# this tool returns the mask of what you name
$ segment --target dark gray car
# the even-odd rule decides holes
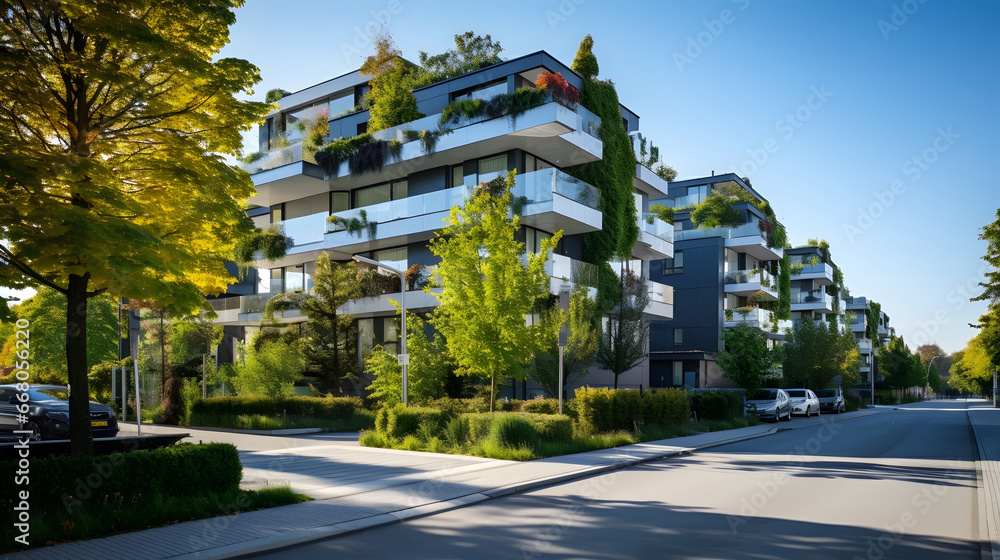
[[[758,390],[752,398],[747,401],[747,410],[748,414],[756,414],[761,420],[772,419],[776,422],[782,419],[791,420],[792,408],[789,396],[784,390],[775,388],[764,388]]]
[[[15,385],[0,385],[0,435],[7,437],[13,436],[13,430],[31,430],[30,439],[35,441],[49,439],[67,439],[69,435],[69,406],[67,390],[65,386],[45,385],[30,385],[27,391],[20,393]],[[98,438],[116,436],[119,430],[116,414],[111,407],[103,404],[91,402],[89,414],[93,437]],[[22,427],[16,407],[24,402],[29,407]],[[27,401],[22,400],[21,394],[27,394]]]
[[[821,411],[829,413],[842,413],[846,411],[846,405],[843,394],[842,389],[838,388],[823,389],[816,391],[816,395],[819,401]]]

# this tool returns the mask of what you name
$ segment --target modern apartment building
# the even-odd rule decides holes
[[[542,71],[560,72],[570,84],[580,89],[583,79],[545,52],[537,52],[415,90],[417,108],[427,117],[373,133],[376,139],[399,142],[399,153],[374,172],[353,173],[346,161],[333,171],[317,165],[304,141],[303,123],[325,118],[330,130],[325,140],[354,137],[367,131],[369,110],[356,110],[368,88],[368,77],[352,72],[284,97],[259,131],[261,156],[245,166],[258,192],[249,202],[260,206],[249,213],[258,227],[278,226],[290,242],[286,256],[275,262],[257,261],[255,270],[226,297],[212,301],[230,344],[250,337],[260,326],[264,304],[277,293],[311,289],[316,260],[323,252],[336,261],[348,261],[358,254],[403,271],[416,264],[431,270],[438,262],[427,243],[444,225],[453,206],[462,205],[476,185],[517,169],[514,197],[524,197],[520,236],[529,252],[537,252],[542,241],[560,229],[564,234],[547,265],[552,294],[581,283],[596,293],[596,266],[582,261],[582,234],[602,230],[599,189],[568,174],[564,169],[603,158],[603,145],[598,133],[601,120],[581,104],[567,105],[550,100],[514,118],[464,118],[430,150],[418,138],[421,131],[436,129],[443,109],[458,99],[488,99],[532,85]],[[635,171],[634,192],[640,237],[633,251],[632,267],[649,275],[651,261],[673,257],[673,228],[648,213],[649,200],[667,196],[667,183],[640,164]],[[398,342],[390,299],[400,300],[400,293],[350,301],[339,310],[357,319],[361,357],[376,343],[393,352]],[[647,318],[673,318],[673,292],[669,285],[653,282]],[[433,294],[417,289],[406,293],[408,312],[430,312],[438,303]],[[644,366],[619,378],[620,386],[650,384]],[[620,125],[630,132],[638,131],[639,117],[622,105]],[[296,311],[279,313],[278,321],[295,325],[306,320]],[[584,383],[606,386],[612,382],[610,374],[594,373]],[[538,388],[520,387],[518,397],[531,395]],[[361,231],[345,225],[351,223],[376,224]]]
[[[691,208],[716,191],[739,189],[758,203],[767,201],[739,176],[729,173],[669,183],[667,199],[655,201],[674,208],[674,257],[651,262],[651,279],[673,287],[676,309],[672,321],[652,321],[650,351],[650,387],[726,387],[731,385],[719,370],[714,355],[721,350],[722,328],[742,322],[765,331],[771,340],[779,340],[787,322],[778,320],[765,302],[778,301],[778,280],[767,270],[783,257],[783,250],[775,245],[771,225],[757,205],[742,201],[732,205],[738,216],[738,226],[698,229],[691,221]]]
[[[826,260],[821,249],[817,247],[802,247],[787,249],[791,268],[791,318],[793,322],[801,320],[826,321],[829,314],[843,313],[844,307],[838,299],[840,296],[839,292],[832,294],[829,287],[835,285],[834,265]]]

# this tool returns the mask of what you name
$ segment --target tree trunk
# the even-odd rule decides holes
[[[167,378],[165,373],[166,359],[166,351],[165,347],[166,343],[166,336],[164,324],[164,312],[161,308],[159,316],[160,329],[159,332],[159,340],[161,347],[161,387],[165,387]]]
[[[86,330],[87,308],[87,288],[90,277],[70,274],[67,292],[67,315],[66,352],[69,384],[70,388],[69,406],[71,451],[72,455],[93,455],[93,447],[89,408],[89,385],[88,380]]]
[[[617,390],[618,388],[618,374],[614,374],[614,390]]]

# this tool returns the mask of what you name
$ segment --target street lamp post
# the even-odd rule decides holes
[[[400,300],[401,308],[402,325],[401,329],[402,333],[401,353],[397,357],[398,361],[401,366],[402,382],[402,402],[404,406],[407,404],[407,369],[409,358],[406,348],[407,335],[406,328],[406,305],[405,298],[406,291],[405,276],[405,272],[386,265],[372,259],[357,255],[354,255],[352,259],[361,264],[377,268],[381,268],[398,275],[401,281],[401,296]]]

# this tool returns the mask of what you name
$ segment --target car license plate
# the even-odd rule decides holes
[[[108,421],[104,420],[106,421],[92,421],[91,425],[93,426],[91,427],[104,427],[108,426]]]

